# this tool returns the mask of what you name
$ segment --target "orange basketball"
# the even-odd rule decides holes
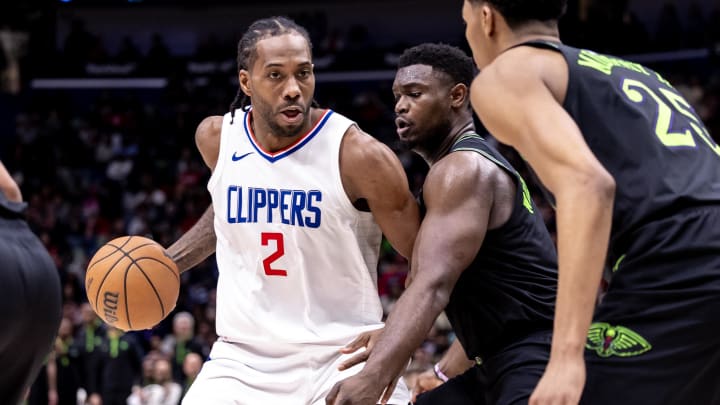
[[[176,304],[179,293],[180,283],[179,271],[175,263],[165,252],[164,248],[153,240],[139,236],[124,236],[112,240],[101,247],[90,260],[86,273],[85,286],[89,302],[95,312],[108,324],[126,331],[148,329],[156,325],[172,311]]]

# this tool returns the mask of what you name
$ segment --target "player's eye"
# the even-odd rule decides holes
[[[307,78],[311,75],[311,71],[308,69],[304,69],[298,73],[298,77],[303,79]]]
[[[420,92],[413,92],[409,93],[409,96],[413,98],[417,98],[421,96],[423,94]]]
[[[268,73],[268,77],[271,79],[279,79],[281,76],[279,72],[276,71],[272,71]]]

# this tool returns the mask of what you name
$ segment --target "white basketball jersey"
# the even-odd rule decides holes
[[[381,327],[382,308],[377,293],[376,272],[381,232],[370,213],[358,211],[348,198],[342,184],[339,167],[339,152],[343,135],[354,122],[328,109],[313,129],[285,149],[272,153],[264,151],[255,139],[250,123],[251,112],[237,110],[234,124],[230,125],[230,113],[224,116],[217,164],[208,184],[215,212],[214,224],[217,237],[216,257],[219,269],[216,322],[218,336],[227,341],[259,344],[276,342],[297,343],[344,344],[364,331]]]

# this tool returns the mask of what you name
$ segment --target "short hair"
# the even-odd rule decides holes
[[[249,70],[257,57],[256,48],[257,43],[263,39],[289,34],[296,34],[301,35],[307,42],[309,48],[312,54],[312,42],[307,30],[290,19],[282,16],[276,16],[257,20],[251,24],[238,42],[237,51],[237,60],[238,70]],[[247,110],[249,103],[249,98],[243,93],[241,88],[239,88],[235,98],[231,104],[230,111],[232,118],[234,118],[235,109],[239,107],[243,110]]]
[[[175,314],[173,318],[173,325],[182,320],[185,319],[189,321],[192,330],[193,327],[194,329],[195,321],[194,317],[190,312],[184,311],[183,311]]]
[[[474,77],[474,64],[471,58],[459,48],[445,44],[437,43],[424,43],[405,50],[399,59],[398,68],[419,64],[431,66],[435,70],[440,71],[448,75],[454,83],[462,83],[469,87]]]
[[[565,13],[567,6],[567,0],[468,0],[473,3],[487,2],[500,12],[510,27],[513,28],[532,21],[539,21],[546,22],[559,20]]]

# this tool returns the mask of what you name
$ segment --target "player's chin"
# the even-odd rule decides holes
[[[277,122],[277,128],[281,131],[278,131],[280,136],[285,137],[293,137],[299,134],[303,127],[303,122],[297,123],[298,124],[292,123],[292,124],[280,121],[282,122]]]
[[[407,127],[403,128],[398,128],[396,131],[398,138],[398,139],[401,144],[408,145],[412,145],[416,143],[416,140],[412,133],[412,132],[409,131],[410,127]]]

